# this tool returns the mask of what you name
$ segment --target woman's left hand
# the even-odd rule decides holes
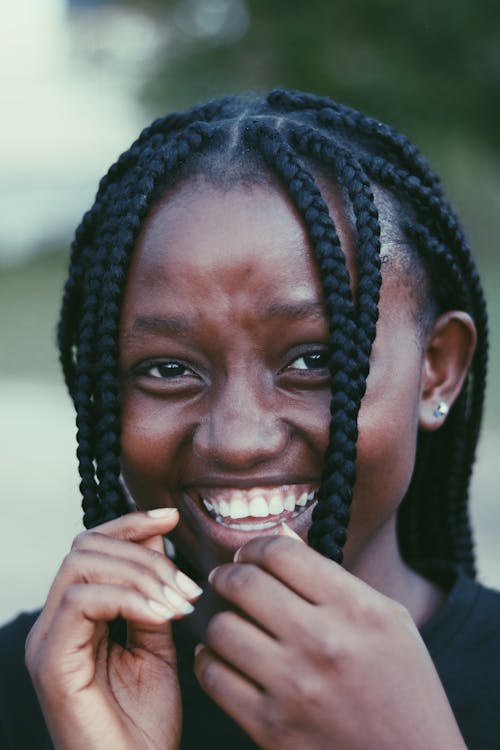
[[[194,669],[203,688],[262,748],[294,750],[348,749],[463,750],[465,746],[432,660],[407,610],[299,541],[281,536],[255,538],[238,551],[237,562],[218,567],[209,578],[215,591],[233,607],[214,616],[207,627],[206,644],[198,650]]]

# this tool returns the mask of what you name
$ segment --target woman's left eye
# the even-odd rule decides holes
[[[312,370],[323,370],[327,369],[327,351],[314,351],[302,355],[291,362],[288,369],[311,371]]]

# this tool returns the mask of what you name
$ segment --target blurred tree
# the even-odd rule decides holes
[[[496,0],[337,0],[329,2],[322,0],[181,0],[123,0],[130,5],[156,15],[165,24],[166,44],[142,91],[142,99],[151,113],[188,105],[200,99],[234,91],[284,86],[326,93],[394,124],[427,142],[445,136],[476,141],[499,155],[500,95],[500,3]]]

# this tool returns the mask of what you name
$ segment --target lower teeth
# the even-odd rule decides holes
[[[236,522],[232,523],[220,516],[215,517],[216,522],[225,527],[245,531],[250,531],[261,530],[275,526],[278,522],[276,520],[264,522],[254,522],[238,523]]]
[[[270,514],[264,519],[255,519],[251,521],[244,521],[240,519],[233,519],[229,516],[224,516],[214,513],[213,506],[206,501],[203,502],[211,517],[219,524],[228,528],[248,531],[261,530],[275,526],[285,519],[294,519],[311,505],[316,499],[316,493],[313,498],[303,505],[296,505],[293,512],[285,510],[281,513],[276,515]]]

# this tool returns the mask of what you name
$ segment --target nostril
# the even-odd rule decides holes
[[[242,420],[240,414],[235,418],[218,419],[214,414],[207,420],[200,422],[193,436],[193,449],[195,454],[218,465],[238,467],[248,467],[280,454],[287,447],[289,439],[288,426],[282,421],[278,419],[248,419]]]

